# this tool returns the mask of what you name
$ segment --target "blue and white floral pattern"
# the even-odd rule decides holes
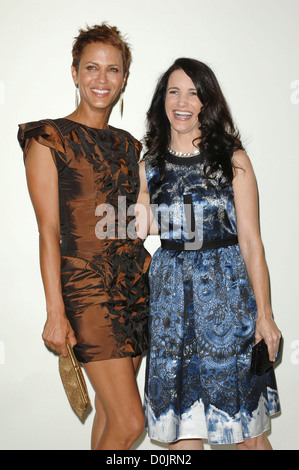
[[[188,251],[180,252],[160,248],[154,253],[150,270],[150,340],[147,361],[144,410],[149,437],[162,442],[172,442],[180,439],[195,438],[206,438],[213,444],[225,444],[236,443],[261,434],[269,428],[270,416],[279,412],[280,408],[273,368],[261,377],[253,376],[249,370],[256,323],[256,304],[243,259],[237,244],[228,247],[202,251]],[[223,239],[236,235],[236,220],[232,186],[222,189],[216,181],[209,184],[204,176],[201,157],[179,158],[169,154],[166,159],[165,175],[162,184],[158,183],[158,170],[150,161],[146,161],[146,174],[152,204],[183,204],[183,195],[192,194],[193,203],[203,205],[203,240]],[[169,239],[175,238],[170,220]],[[182,238],[184,241],[183,224],[182,220]]]

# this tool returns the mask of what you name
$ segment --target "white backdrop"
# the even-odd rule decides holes
[[[89,450],[93,412],[82,425],[70,408],[58,375],[57,358],[44,347],[41,336],[45,318],[45,305],[39,266],[37,225],[27,190],[21,151],[16,140],[17,124],[43,118],[63,117],[73,111],[75,94],[70,72],[72,42],[79,28],[105,21],[118,26],[132,45],[134,60],[125,95],[123,120],[115,108],[109,121],[113,126],[125,128],[138,138],[142,138],[145,128],[145,116],[158,76],[179,56],[194,57],[210,65],[219,79],[254,166],[259,186],[262,234],[271,278],[272,302],[276,320],[284,335],[283,361],[276,370],[282,408],[282,415],[272,420],[271,442],[276,450],[299,449],[298,421],[299,417],[298,391],[299,387],[298,250],[298,182],[299,66],[298,62],[299,26],[299,0],[121,0],[107,2],[96,0],[0,0],[0,63],[1,211],[0,254],[1,258],[0,355],[0,449],[15,450],[60,449]],[[136,448],[140,450],[162,448],[158,443],[150,441],[145,433]],[[144,359],[137,380],[143,394],[145,362]],[[156,239],[149,239],[146,246],[153,253],[157,246]]]

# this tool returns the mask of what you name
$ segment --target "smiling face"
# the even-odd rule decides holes
[[[113,46],[99,42],[95,42],[86,46],[81,57],[78,69],[72,66],[72,73],[74,82],[79,88],[81,100],[79,105],[80,111],[94,111],[99,112],[108,117],[112,106],[117,99],[125,83],[126,79],[124,72],[122,57],[120,50]]]
[[[171,128],[172,134],[190,134],[190,137],[194,138],[200,136],[198,116],[203,105],[198,97],[196,88],[192,80],[183,70],[179,69],[172,72],[169,78],[168,83],[165,100],[165,109]]]

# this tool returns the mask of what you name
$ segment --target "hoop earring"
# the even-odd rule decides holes
[[[77,109],[80,103],[80,95],[78,85],[77,83],[75,86],[76,87],[75,92],[75,105],[76,109]]]
[[[124,104],[123,97],[123,93],[122,91],[120,98],[120,113],[122,119],[123,116],[123,112]]]

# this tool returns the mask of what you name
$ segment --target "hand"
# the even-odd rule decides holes
[[[73,330],[70,324],[65,315],[54,317],[48,317],[44,329],[42,336],[45,343],[48,347],[64,357],[68,357],[67,343],[68,341],[73,348],[77,342]]]
[[[282,336],[280,331],[276,325],[272,316],[259,316],[258,314],[255,334],[255,338],[256,344],[263,339],[267,345],[268,349],[269,357],[270,361],[274,362],[278,354],[279,344],[281,336]]]

